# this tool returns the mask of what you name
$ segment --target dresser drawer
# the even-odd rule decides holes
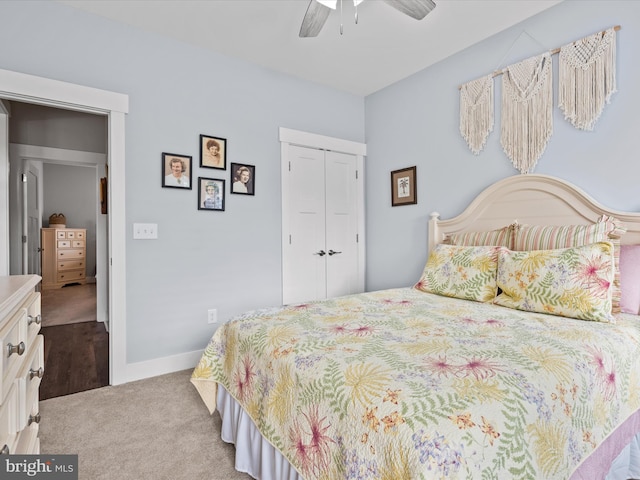
[[[57,252],[57,256],[58,260],[61,260],[69,258],[74,259],[80,258],[84,258],[85,254],[84,250],[82,249],[69,249],[67,250],[62,250]]]
[[[40,445],[38,436],[39,428],[39,424],[34,422],[28,427],[21,431],[16,442],[15,453],[21,455],[36,455],[40,453]]]
[[[57,247],[60,248],[70,248],[71,246],[71,241],[69,240],[58,240],[57,243]]]
[[[16,386],[18,401],[18,418],[17,422],[18,430],[22,430],[28,426],[29,415],[33,414],[33,406],[38,404],[38,393],[41,379],[44,374],[44,337],[38,334],[30,348],[29,355],[23,366],[20,370],[16,379]]]
[[[17,435],[18,430],[16,418],[17,412],[17,394],[15,388],[11,388],[0,407],[0,452],[7,454],[14,454],[16,449]]]
[[[84,279],[85,277],[85,271],[65,271],[65,272],[57,274],[57,282],[62,283],[67,282]]]
[[[74,248],[84,248],[85,246],[85,241],[83,240],[73,240],[71,241],[73,249]]]
[[[14,315],[10,317],[0,330],[0,339],[2,346],[2,350],[0,353],[0,367],[2,375],[0,382],[0,390],[1,394],[0,399],[4,399],[23,360],[28,347],[27,342],[27,310],[23,307],[18,309]]]
[[[72,259],[64,261],[59,261],[57,265],[57,269],[59,272],[62,271],[78,269],[84,269],[85,264],[83,260],[70,260]]]

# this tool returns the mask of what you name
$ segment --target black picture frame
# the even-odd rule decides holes
[[[417,204],[416,179],[416,166],[391,171],[391,198],[393,207],[397,206]]]
[[[210,168],[214,169],[225,170],[227,165],[227,140],[224,138],[200,134],[200,167],[205,168]],[[217,150],[217,156],[215,159],[212,153],[212,148]]]
[[[253,165],[237,163],[230,163],[231,194],[251,195],[255,195],[255,166]],[[248,174],[248,180],[246,176],[244,176]]]
[[[198,177],[198,210],[225,211],[225,180],[216,178]]]
[[[192,190],[192,157],[187,155],[162,152],[162,188],[175,188],[187,190]],[[173,165],[177,165],[179,162],[181,165],[181,177],[175,177],[173,170]]]

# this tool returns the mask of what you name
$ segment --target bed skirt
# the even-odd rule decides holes
[[[240,472],[246,473],[257,479],[264,480],[304,480],[279,451],[263,438],[253,422],[231,395],[226,391],[222,385],[218,384],[217,397],[217,407],[222,419],[221,437],[223,441],[235,444],[236,455],[235,460],[235,469]]]
[[[304,480],[279,451],[263,438],[253,422],[231,395],[226,391],[222,385],[218,384],[217,395],[217,407],[222,420],[221,437],[223,441],[234,444],[236,452],[235,461],[235,469],[240,472],[246,473],[259,480]],[[640,433],[638,433],[613,462],[605,480],[617,480],[640,479]]]

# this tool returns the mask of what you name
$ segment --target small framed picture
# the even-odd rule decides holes
[[[219,179],[199,177],[198,180],[198,210],[208,210],[225,211],[225,179]]]
[[[162,153],[162,187],[173,188],[192,189],[191,183],[192,167],[192,157],[184,155],[168,153]]]
[[[404,205],[417,204],[416,185],[416,166],[398,170],[391,172],[391,183],[392,207]]]
[[[226,139],[222,138],[204,135],[200,134],[200,167],[219,169],[223,170],[226,169],[226,157],[227,143]]]
[[[231,180],[232,182],[231,193],[235,194],[254,195],[255,191],[254,187],[255,185],[255,166],[251,165],[235,163],[231,163]]]

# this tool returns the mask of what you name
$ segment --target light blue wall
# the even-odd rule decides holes
[[[280,147],[277,130],[281,126],[360,142],[364,141],[364,99],[287,76],[122,25],[53,2],[27,1],[0,1],[0,68],[128,94],[131,108],[126,120],[126,221],[130,232],[134,222],[158,223],[158,241],[127,240],[127,362],[132,363],[202,349],[213,332],[213,326],[207,324],[206,309],[217,308],[220,321],[250,308],[281,304],[281,262]],[[226,212],[198,211],[196,190],[161,189],[161,155],[162,151],[194,156],[194,183],[199,176],[227,179]],[[199,138],[200,133],[228,139],[228,162],[248,163],[256,167],[256,196],[229,195],[229,171],[199,169]]]
[[[559,109],[555,108],[554,131],[544,154],[539,161],[535,173],[554,175],[574,183],[604,205],[619,210],[640,211],[640,168],[638,140],[640,129],[640,63],[637,58],[640,41],[640,2],[636,1],[566,1],[524,22],[469,48],[458,54],[366,98],[366,142],[368,147],[366,192],[367,200],[367,290],[410,285],[417,281],[425,263],[427,252],[427,224],[430,212],[438,211],[444,219],[459,214],[476,195],[495,181],[518,173],[500,147],[500,111],[501,77],[495,77],[496,123],[485,149],[479,156],[472,155],[459,131],[459,85],[521,60],[561,46],[611,26],[622,25],[617,37],[617,90],[592,133],[578,130],[565,121]],[[390,171],[417,165],[418,204],[414,206],[390,207]],[[557,104],[557,55],[554,55],[554,105]]]

